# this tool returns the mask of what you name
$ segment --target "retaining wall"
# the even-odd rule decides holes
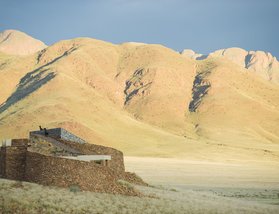
[[[25,176],[26,181],[38,183],[44,185],[51,185],[63,187],[69,187],[75,185],[79,186],[80,189],[85,190],[97,192],[118,193],[133,195],[138,195],[135,191],[117,183],[118,175],[113,171],[110,168],[99,165],[93,162],[89,162],[74,160],[67,159],[59,157],[49,156],[43,155],[38,153],[27,151],[26,159]]]
[[[6,147],[1,147],[1,158],[0,156],[1,162],[0,166],[1,176],[4,178],[16,180],[24,180],[25,170],[26,156],[28,141],[27,139],[13,139],[11,145]]]
[[[108,161],[108,167],[115,172],[121,176],[122,176],[125,171],[123,154],[121,151],[108,147],[103,146],[99,145],[91,144],[88,143],[84,144],[79,144],[59,139],[57,139],[63,143],[85,155],[110,155],[112,160]]]
[[[80,144],[59,139],[65,146],[86,155],[110,155],[111,157],[108,166],[104,166],[93,161],[82,161],[63,158],[63,156],[53,156],[53,152],[54,144],[45,139],[45,141],[42,141],[41,137],[35,137],[29,140],[27,139],[11,140],[11,146],[2,146],[0,152],[0,174],[3,178],[37,183],[45,185],[64,187],[68,188],[72,186],[77,186],[82,190],[111,193],[118,193],[128,195],[141,195],[137,191],[130,187],[119,183],[119,179],[126,179],[130,181],[138,181],[132,174],[125,173],[123,153],[113,148],[90,144]],[[34,145],[40,144],[36,150]],[[28,143],[34,146],[29,148]]]
[[[125,171],[123,153],[120,151],[112,148],[99,145],[91,144],[85,143],[87,144],[79,144],[74,142],[62,140],[63,139],[55,138],[55,139],[36,134],[30,134],[30,141],[32,145],[29,150],[34,152],[38,152],[43,154],[62,155],[70,155],[74,154],[79,155],[110,155],[112,159],[108,161],[108,167],[114,171],[119,174],[123,174]],[[58,147],[63,148],[63,151],[59,151],[54,148],[54,144]]]

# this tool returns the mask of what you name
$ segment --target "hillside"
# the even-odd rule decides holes
[[[92,143],[102,144],[120,149],[127,155],[191,158],[193,159],[232,160],[237,159],[254,160],[261,156],[263,160],[279,160],[279,85],[246,69],[229,59],[213,55],[204,60],[198,60],[192,59],[160,45],[150,45],[138,43],[126,43],[117,45],[89,38],[76,38],[76,39],[61,41],[38,52],[21,57],[0,53],[0,104],[0,138],[26,137],[29,130],[37,129],[39,125],[49,128],[59,126],[66,128]],[[272,75],[273,80],[279,72],[274,68]]]
[[[22,32],[14,30],[6,30],[2,32],[0,32],[0,52],[13,55],[25,55],[32,54],[43,49],[47,47],[44,43],[36,39],[35,39],[28,35]]]

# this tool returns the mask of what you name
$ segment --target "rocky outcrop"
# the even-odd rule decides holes
[[[273,57],[270,53],[261,51],[249,51],[249,52],[245,59],[246,64],[246,68],[252,71],[266,79],[272,82],[279,83],[279,63],[276,58],[277,57]]]
[[[208,58],[213,57],[223,57],[230,60],[239,65],[258,75],[267,80],[275,83],[279,83],[279,63],[276,58],[277,57],[273,57],[270,53],[262,51],[247,51],[243,49],[239,48],[229,48],[227,49],[221,49],[209,54]]]
[[[263,78],[274,83],[279,83],[279,63],[276,58],[271,55],[270,53],[262,51],[247,51],[243,49],[235,47],[231,47],[233,48],[221,49],[213,52],[208,55],[204,55],[196,53],[192,50],[186,49],[181,52],[181,55],[191,59],[200,60],[209,58],[213,58],[222,57],[231,61],[241,66],[241,67],[245,68]]]
[[[248,53],[246,50],[239,48],[230,48],[226,49],[221,49],[213,52],[208,55],[208,58],[215,57],[223,57],[232,61],[237,64],[243,67],[246,67],[246,62],[245,60]]]
[[[136,70],[131,78],[126,81],[126,86],[124,92],[125,96],[126,96],[124,105],[128,104],[131,99],[135,96],[143,96],[150,92],[148,90],[152,83],[149,78],[145,78],[149,76],[150,76],[149,69],[145,69],[141,68]]]
[[[192,94],[192,99],[190,103],[188,108],[190,112],[196,112],[203,99],[208,93],[209,90],[211,86],[211,84],[209,80],[206,78],[210,75],[211,71],[210,69],[205,69],[201,66],[198,67],[197,75],[196,75],[193,83]],[[209,63],[209,66],[214,66]]]
[[[201,54],[197,53],[190,49],[184,49],[181,53],[181,55],[189,58],[198,60],[206,58],[206,55]]]

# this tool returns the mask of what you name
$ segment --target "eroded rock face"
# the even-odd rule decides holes
[[[227,48],[229,49],[224,49],[218,50],[208,55],[210,56],[207,57],[224,57],[245,68],[255,73],[265,79],[275,83],[279,83],[279,77],[278,79],[279,71],[279,64],[275,56],[274,58],[270,53],[262,51],[247,51],[243,49],[239,48]]]
[[[197,53],[190,49],[184,49],[181,53],[182,56],[188,57],[192,59],[198,59],[204,55],[202,54]]]
[[[205,73],[198,73],[193,83],[192,95],[192,99],[189,105],[189,111],[191,112],[195,112],[202,101],[202,98],[207,95],[209,89],[211,85],[209,81],[206,81],[206,76],[207,78],[208,73],[204,72]]]
[[[7,54],[16,55],[27,55],[35,53],[47,47],[44,43],[39,40],[35,39],[28,35],[22,32],[14,30],[6,30],[0,33],[0,51]]]
[[[209,58],[223,57],[253,72],[263,78],[274,83],[279,83],[279,63],[276,58],[271,55],[270,53],[262,51],[247,51],[240,48],[234,47],[232,48],[222,49],[215,51],[211,53],[207,56],[207,55],[198,54],[193,51],[189,49],[185,49],[185,50],[181,52],[182,55],[197,60]]]
[[[254,72],[266,79],[271,81],[272,82],[279,83],[279,63],[276,58],[277,57],[274,57],[269,53],[261,51],[249,51],[248,55],[246,57],[246,68],[253,71]]]
[[[135,96],[143,96],[150,92],[149,89],[152,83],[152,78],[151,80],[150,77],[153,78],[155,74],[156,73],[150,73],[149,69],[145,69],[141,68],[136,70],[131,78],[126,81],[126,86],[124,92],[126,96],[124,105],[128,104],[131,99]]]
[[[246,67],[246,63],[245,60],[248,53],[246,50],[239,48],[229,48],[227,49],[221,49],[209,54],[208,58],[213,57],[224,57],[243,67]]]

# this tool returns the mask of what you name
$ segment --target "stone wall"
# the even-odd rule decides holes
[[[11,146],[3,147],[1,147],[1,174],[3,178],[11,179],[16,180],[24,180],[25,168],[25,164],[26,156],[28,141],[27,139],[14,139]]]
[[[67,141],[62,140],[60,139],[56,139],[63,143],[85,155],[111,155],[111,159],[108,163],[108,167],[118,174],[121,178],[122,176],[122,175],[125,171],[123,154],[121,151],[108,147],[103,146],[99,145],[91,144],[88,143],[84,144],[79,144]]]
[[[72,142],[63,140],[59,138],[53,138],[35,134],[30,134],[30,139],[31,147],[28,149],[31,151],[36,152],[47,155],[46,154],[59,156],[60,155],[74,155],[72,154],[81,155],[110,155],[112,159],[108,161],[108,167],[119,174],[123,174],[125,170],[124,165],[123,153],[122,152],[112,148],[99,145],[89,144],[88,143],[84,144],[79,144]]]
[[[38,183],[44,185],[52,185],[67,188],[76,185],[82,190],[92,191],[97,192],[118,193],[132,195],[139,195],[133,188],[129,188],[118,183],[118,175],[112,170],[106,166],[102,166],[93,162],[89,162],[74,160],[67,159],[59,157],[49,156],[33,152],[28,151],[26,156],[25,179],[26,181]]]
[[[4,147],[0,147],[0,177],[4,177],[5,173],[5,156],[6,158],[5,154],[5,150]]]
[[[38,183],[44,185],[49,185],[69,188],[72,186],[77,186],[82,190],[98,192],[115,193],[130,195],[142,195],[129,185],[124,185],[118,180],[126,180],[132,183],[139,184],[146,184],[134,174],[125,172],[123,157],[123,153],[115,149],[98,145],[88,144],[80,144],[59,139],[59,143],[74,150],[86,155],[111,155],[111,160],[107,166],[91,161],[85,161],[70,159],[68,159],[62,156],[55,156],[56,154],[52,151],[56,151],[55,143],[48,141],[48,137],[40,136],[37,139],[35,135],[30,140],[26,139],[12,140],[10,146],[2,146],[0,152],[0,175],[4,178]]]

